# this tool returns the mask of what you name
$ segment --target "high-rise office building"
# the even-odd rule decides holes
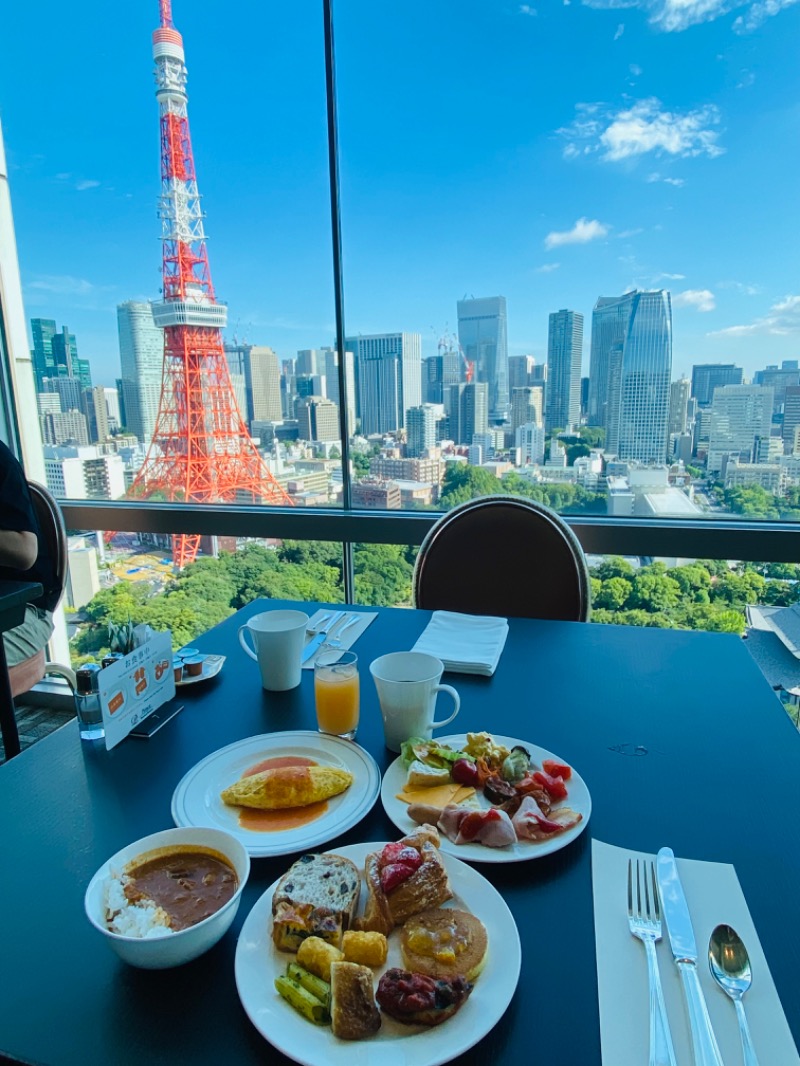
[[[308,349],[306,350],[298,350],[295,365],[295,373],[298,375],[307,375],[314,376],[324,373],[323,360],[320,350],[314,349]]]
[[[508,414],[509,402],[506,298],[501,296],[459,300],[457,304],[459,342],[467,360],[474,368],[473,381],[488,383],[489,420],[496,423],[504,422]]]
[[[621,342],[612,344],[608,353],[608,383],[606,405],[606,450],[625,460],[634,460],[644,463],[662,463],[666,461],[668,438],[668,422],[672,360],[672,322],[670,293],[665,290],[631,292],[621,299],[629,303],[630,309],[626,315],[627,327]]]
[[[772,415],[773,391],[770,387],[751,385],[728,385],[715,388],[711,405],[707,468],[710,474],[720,472],[725,455],[736,454],[743,463],[752,463],[756,437],[769,437]]]
[[[251,347],[249,344],[225,343],[223,348],[238,406],[243,419],[249,425],[253,418],[252,380],[250,354]]]
[[[43,387],[44,379],[56,376],[55,363],[52,347],[52,342],[57,329],[55,320],[39,318],[32,318],[31,323],[33,346],[31,353],[37,391],[41,392],[46,391]]]
[[[321,365],[320,373],[323,377],[326,397],[336,404],[341,409],[338,353],[335,349],[327,347],[319,350]],[[355,431],[356,417],[356,395],[354,369],[354,356],[352,351],[345,349],[346,422],[348,437],[352,436]]]
[[[547,385],[545,423],[548,431],[577,427],[580,420],[580,379],[583,344],[583,314],[565,309],[549,314],[547,366]]]
[[[319,395],[310,395],[298,401],[297,412],[299,435],[301,440],[316,442],[331,442],[341,440],[340,427],[337,406],[331,401]]]
[[[474,436],[487,433],[489,424],[488,408],[489,386],[487,382],[473,382],[469,384],[465,383],[449,386],[445,399],[445,406],[450,428],[450,435],[456,444],[465,445],[472,444]]]
[[[531,355],[524,355],[520,356],[508,356],[508,382],[509,394],[515,388],[525,387],[533,384],[532,376],[536,373],[537,367],[535,358]],[[538,369],[543,369],[547,364],[541,364]]]
[[[712,402],[715,388],[730,385],[741,385],[743,381],[743,369],[732,364],[699,364],[692,367],[692,381],[691,394],[700,407],[709,407]]]
[[[590,426],[608,428],[609,367],[612,348],[624,345],[633,306],[634,291],[619,297],[599,297],[593,311],[590,355],[588,409],[587,421]]]
[[[512,432],[524,424],[531,423],[539,426],[543,426],[543,390],[541,385],[533,386],[516,387],[511,390],[511,428]]]
[[[409,408],[406,414],[407,418],[407,433],[406,454],[407,458],[420,458],[423,453],[436,446],[437,424],[441,415],[441,406],[427,403],[416,407]]]
[[[773,407],[773,415],[780,415],[783,411],[787,387],[795,387],[800,386],[800,367],[797,360],[783,360],[781,366],[769,365],[765,368],[756,372],[753,376],[753,384],[772,387],[774,392]]]
[[[670,398],[668,428],[668,434],[682,434],[686,432],[688,424],[688,409],[690,397],[691,383],[688,378],[682,378],[670,383]]]
[[[125,413],[126,428],[147,447],[152,438],[160,403],[162,382],[162,370],[164,355],[164,332],[154,324],[151,303],[138,301],[128,301],[117,306],[117,314],[120,355],[122,396]]]
[[[42,391],[46,393],[56,393],[59,398],[61,411],[82,410],[82,388],[79,380],[71,376],[62,376],[58,377],[47,377],[42,380]]]
[[[794,454],[796,449],[797,431],[800,426],[800,386],[787,386],[785,391],[782,433],[785,454]]]
[[[421,336],[417,333],[396,333],[353,337],[346,340],[346,349],[353,351],[358,410],[363,435],[390,433],[405,428],[405,413],[410,408],[421,404]]]
[[[253,421],[281,421],[283,417],[281,405],[280,369],[277,354],[269,346],[250,346],[249,353],[252,387]]]
[[[456,350],[450,349],[441,351],[435,356],[430,357],[424,360],[422,365],[423,383],[423,401],[427,403],[443,404],[445,391],[451,384],[457,384],[462,381],[462,359],[460,353]]]

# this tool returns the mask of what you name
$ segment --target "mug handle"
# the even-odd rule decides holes
[[[257,656],[246,641],[243,634],[248,628],[247,624],[239,627],[238,636],[239,641],[243,649],[249,657],[255,661],[259,661]]]
[[[457,691],[452,687],[448,685],[436,685],[433,692],[445,692],[451,696],[454,702],[454,708],[453,713],[449,717],[442,721],[434,721],[430,724],[432,729],[440,728],[452,722],[459,712],[460,708],[460,697]]]

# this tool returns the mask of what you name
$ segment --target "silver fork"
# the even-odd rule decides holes
[[[635,879],[631,860],[629,860],[627,893],[629,926],[632,934],[643,942],[646,952],[649,979],[650,1045],[649,1066],[676,1066],[676,1062],[657,961],[655,945],[661,938],[661,920],[659,898],[654,863],[636,860]]]

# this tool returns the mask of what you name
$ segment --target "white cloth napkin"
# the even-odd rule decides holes
[[[724,1063],[741,1064],[742,1054],[734,1004],[712,979],[707,962],[707,948],[711,932],[717,924],[728,923],[740,934],[748,950],[754,981],[743,999],[757,1056],[762,1066],[798,1066],[800,1060],[762,948],[733,865],[678,858],[677,865],[690,912],[698,951],[698,973]],[[648,1061],[649,1037],[648,977],[644,945],[630,934],[627,917],[627,859],[655,859],[655,855],[633,852],[592,840],[592,872],[602,1054],[603,1066],[640,1066]],[[680,976],[674,963],[665,921],[662,926],[663,938],[655,947],[678,1066],[693,1062],[688,1020]]]
[[[494,673],[506,642],[509,626],[505,618],[479,616],[435,610],[429,623],[411,650],[432,655],[440,659],[447,671],[490,676]]]

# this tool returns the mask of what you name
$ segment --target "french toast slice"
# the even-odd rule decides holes
[[[369,967],[355,963],[343,961],[331,964],[331,1026],[334,1035],[341,1039],[356,1040],[373,1035],[381,1026],[381,1016],[374,999],[372,971]]]

